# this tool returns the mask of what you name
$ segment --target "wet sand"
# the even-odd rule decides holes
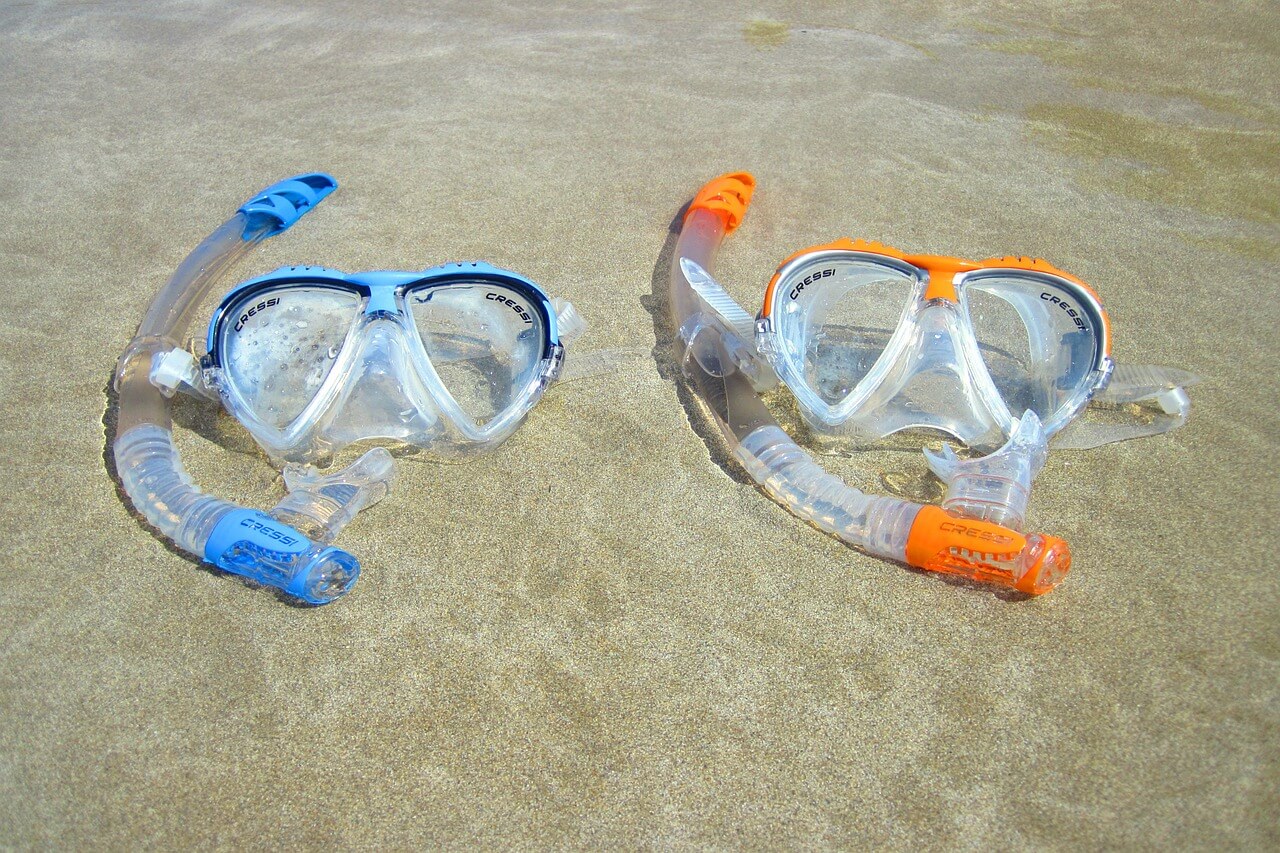
[[[1276,383],[1279,15],[1266,5],[913,3],[748,5],[733,12],[644,3],[606,12],[584,2],[484,12],[467,3],[368,10],[345,4],[15,4],[0,8],[0,400],[4,458],[0,622],[0,844],[18,847],[446,846],[1276,847],[1278,790]],[[1056,593],[1019,601],[862,556],[793,518],[748,485],[690,410],[662,342],[672,221],[705,179],[743,168],[760,179],[754,206],[720,258],[719,277],[754,312],[775,264],[798,248],[850,234],[925,253],[1043,256],[1094,285],[1110,311],[1117,361],[1174,365],[1200,374],[1189,425],[1167,436],[1051,456],[1031,501],[1029,525],[1070,539],[1076,568]],[[291,264],[410,269],[477,257],[521,271],[575,303],[591,325],[578,350],[628,353],[618,371],[557,387],[497,453],[460,465],[404,458],[396,490],[339,538],[365,565],[354,593],[326,609],[295,608],[175,552],[123,500],[104,452],[114,430],[108,379],[152,295],[187,252],[258,187],[308,169],[332,172],[343,186],[297,229],[262,246],[232,280]],[[264,508],[284,493],[280,477],[234,421],[207,404],[177,405],[178,441],[194,480],[213,494]],[[832,463],[862,486],[932,489],[917,450],[888,448]]]

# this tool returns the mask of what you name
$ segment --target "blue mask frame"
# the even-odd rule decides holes
[[[507,437],[539,399],[543,390],[558,377],[563,358],[556,309],[544,290],[528,278],[484,262],[447,263],[421,272],[378,271],[350,274],[322,267],[288,266],[233,287],[214,312],[208,329],[206,367],[211,369],[224,404],[272,457],[300,461],[322,457],[353,441],[370,438],[401,440],[450,455],[492,447]],[[340,349],[332,372],[337,378],[325,377],[305,406],[284,424],[269,422],[226,375],[230,332],[253,313],[239,313],[258,294],[279,293],[292,287],[333,289],[354,295],[363,305],[351,320],[350,333]],[[472,287],[490,285],[517,298],[505,301],[517,313],[534,312],[542,333],[537,363],[531,379],[514,389],[511,403],[482,425],[466,413],[434,369],[407,302],[423,292],[463,285]],[[413,341],[408,356],[396,362],[419,381],[403,383],[418,390],[407,394],[405,410],[414,409],[401,425],[393,416],[369,421],[391,425],[380,432],[376,426],[365,432],[344,420],[341,412],[353,391],[342,384],[358,368],[351,365],[368,342],[358,338],[367,326],[381,319],[390,320]],[[349,347],[358,351],[347,357],[342,354]],[[437,422],[446,425],[442,433]]]
[[[222,328],[228,320],[232,305],[257,293],[289,285],[333,287],[355,293],[366,300],[364,312],[367,316],[383,311],[403,317],[406,313],[403,300],[410,291],[466,282],[484,281],[511,288],[523,294],[541,313],[545,330],[542,357],[547,359],[560,345],[556,312],[548,295],[533,281],[514,272],[480,261],[443,264],[420,272],[376,271],[352,274],[320,266],[288,266],[243,282],[227,293],[213,313],[207,333],[206,346],[212,365],[221,367],[223,363],[219,341]]]

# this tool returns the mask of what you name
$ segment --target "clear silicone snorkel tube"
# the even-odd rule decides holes
[[[991,521],[965,517],[940,508],[889,497],[867,495],[824,470],[782,430],[757,394],[773,377],[751,342],[749,327],[724,318],[745,315],[736,305],[711,305],[693,287],[684,269],[696,270],[683,259],[710,271],[724,236],[738,226],[750,202],[755,182],[750,174],[738,173],[722,176],[704,186],[691,203],[675,247],[670,274],[671,317],[675,326],[676,357],[689,381],[715,418],[735,458],[770,497],[798,516],[862,551],[918,567],[1009,587],[1034,596],[1051,590],[1070,569],[1070,553],[1066,541],[1039,533],[1025,534]]]
[[[137,510],[161,532],[186,551],[214,565],[313,604],[324,604],[344,594],[354,585],[360,570],[355,556],[327,544],[358,511],[386,495],[392,475],[392,459],[384,448],[372,450],[346,470],[324,477],[306,469],[285,471],[289,494],[268,513],[247,509],[200,492],[183,468],[173,441],[166,394],[151,379],[163,355],[179,348],[193,314],[222,272],[259,242],[284,231],[335,189],[338,183],[327,174],[302,174],[267,188],[243,206],[188,256],[152,303],[135,336],[119,360],[116,378],[119,401],[117,436],[113,446],[117,469],[124,488]]]

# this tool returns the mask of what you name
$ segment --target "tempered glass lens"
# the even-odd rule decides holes
[[[775,297],[781,304],[774,311],[776,327],[790,358],[796,362],[808,387],[830,406],[843,401],[869,372],[885,348],[914,294],[918,279],[901,269],[872,261],[845,259],[819,259],[804,265],[779,282]]]
[[[405,299],[428,356],[446,389],[464,412],[480,426],[504,413],[532,380],[540,364],[546,332],[542,314],[525,294],[497,283],[477,281],[426,287],[406,293]]]
[[[329,287],[295,285],[249,295],[230,308],[223,323],[221,360],[224,374],[258,419],[280,429],[296,418],[315,395],[330,370],[353,321],[360,311],[361,297],[354,293]]]
[[[1098,358],[1102,333],[1075,293],[1046,279],[1003,273],[970,279],[960,291],[983,357],[994,383],[1014,417],[1029,409],[1047,423],[1065,406],[1076,400]]]

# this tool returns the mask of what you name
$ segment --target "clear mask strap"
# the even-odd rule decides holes
[[[713,313],[719,316],[732,331],[745,341],[754,340],[755,323],[754,318],[744,310],[708,272],[693,260],[683,257],[680,262],[682,270],[693,289]]]
[[[749,376],[758,390],[766,390],[777,384],[777,379],[768,363],[757,353],[753,345],[755,321],[699,264],[683,257],[679,263],[694,290],[707,306],[709,315],[724,324],[733,334],[734,340],[728,344],[735,364]],[[572,382],[639,368],[654,361],[652,350],[648,348],[613,348],[566,356],[565,364],[554,388]],[[567,342],[570,315],[577,316],[571,304],[553,299],[562,344]]]
[[[557,329],[560,343],[567,350],[556,382],[547,389],[550,394],[562,386],[579,380],[614,374],[637,367],[641,361],[651,356],[650,350],[638,348],[623,348],[596,350],[584,353],[570,352],[570,346],[583,335],[589,326],[570,301],[559,298],[552,298],[552,306],[556,314]]]
[[[1095,394],[1089,409],[1055,436],[1052,443],[1054,449],[1087,450],[1107,444],[1141,437],[1164,434],[1181,426],[1187,421],[1191,400],[1184,389],[1200,381],[1194,374],[1174,368],[1152,365],[1117,365],[1106,388]]]

